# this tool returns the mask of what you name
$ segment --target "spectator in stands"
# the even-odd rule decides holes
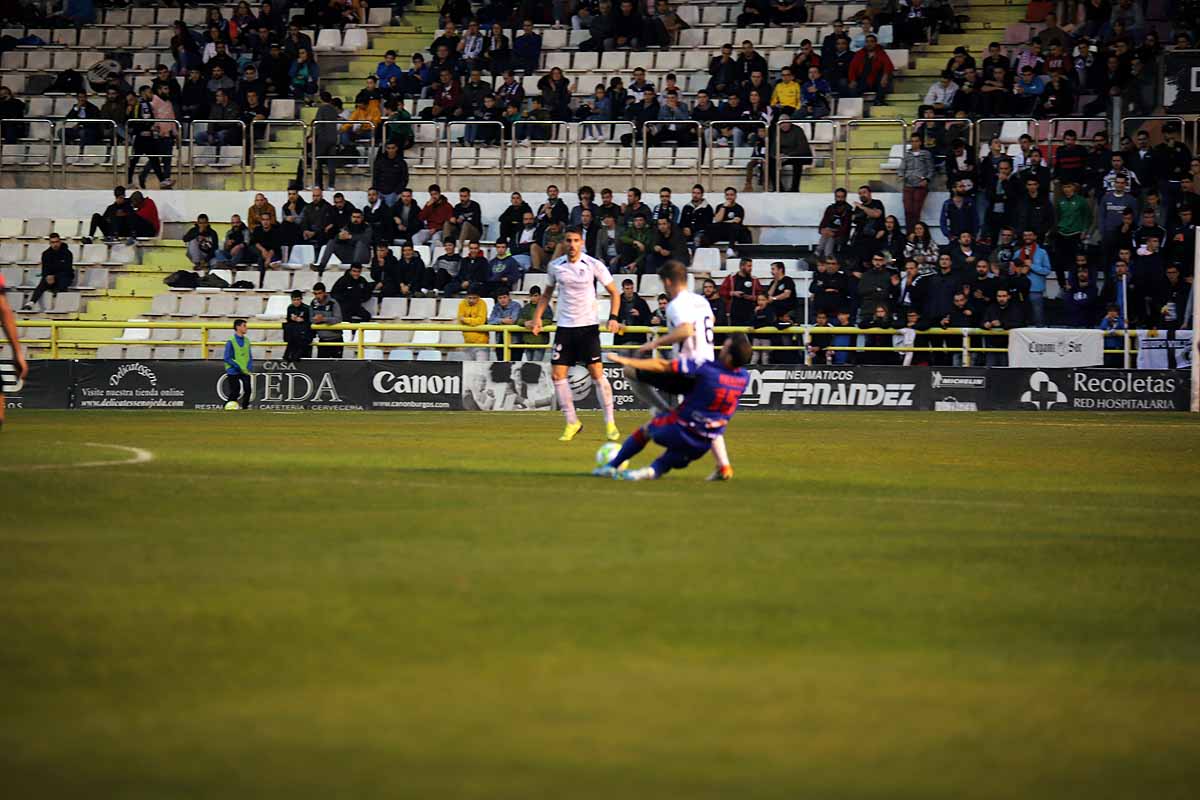
[[[130,233],[125,243],[131,246],[136,245],[136,238],[157,238],[160,231],[160,220],[156,204],[151,198],[145,196],[139,191],[134,191],[129,198],[129,204],[135,213],[127,217]]]
[[[343,263],[363,264],[370,260],[372,240],[372,230],[365,220],[361,210],[355,209],[351,212],[349,222],[339,225],[333,237],[325,246],[318,262],[318,272],[323,273],[331,257],[336,256]],[[348,319],[354,310],[337,292],[337,286],[335,282],[334,293],[341,303]]]
[[[68,142],[77,143],[82,147],[98,144],[102,139],[103,132],[99,125],[89,123],[103,118],[99,108],[89,101],[88,94],[86,90],[77,93],[75,102],[69,110],[66,116],[66,120],[78,120],[82,122],[65,128],[65,132]]]
[[[646,274],[657,274],[659,268],[668,261],[674,260],[686,264],[689,259],[687,244],[679,228],[667,218],[657,218],[656,223],[656,231],[650,248],[642,264],[642,268]]]
[[[488,314],[486,305],[482,302],[478,290],[472,286],[467,292],[465,299],[461,300],[458,305],[456,319],[457,324],[470,327],[479,327],[488,323]],[[471,360],[486,361],[488,355],[486,346],[489,339],[489,334],[485,332],[464,331],[463,336],[464,344],[476,346],[463,348],[467,358]]]
[[[373,286],[362,273],[363,269],[361,263],[353,263],[347,271],[340,276],[331,289],[331,293],[340,305],[344,321],[354,323],[371,321],[373,315],[364,307],[371,299],[373,292]]]
[[[274,214],[265,214],[260,217],[260,225],[251,232],[249,239],[250,262],[258,266],[260,275],[259,286],[262,287],[266,269],[277,269],[282,265],[283,255],[282,234],[280,226],[276,225]]]
[[[446,224],[454,214],[454,208],[442,194],[440,188],[437,184],[431,184],[428,189],[429,198],[419,213],[418,218],[425,227],[413,235],[414,244],[437,243],[443,241],[443,236]]]
[[[519,348],[514,351],[513,360],[520,360],[523,353],[525,360],[530,361],[541,361],[545,360],[546,350],[545,345],[549,344],[549,334],[545,333],[535,335],[531,333],[513,334],[513,343],[521,345],[539,345],[543,347],[531,348]],[[533,285],[530,289],[528,302],[523,306],[518,314],[516,324],[527,329],[532,329],[534,316],[537,312],[541,293],[540,286]],[[554,320],[552,311],[548,305],[542,313],[541,322],[545,325],[551,325]]]
[[[208,216],[202,213],[198,215],[195,225],[184,234],[183,241],[186,245],[186,251],[189,259],[196,269],[207,269],[215,265],[219,241],[216,231],[211,227]]]
[[[542,37],[534,29],[534,22],[530,19],[525,19],[522,24],[522,33],[513,39],[513,58],[516,68],[520,69],[527,74],[531,74],[537,71],[540,60],[542,45]]]
[[[1113,178],[1112,189],[1104,193],[1099,202],[1098,213],[1104,259],[1107,263],[1116,249],[1119,233],[1124,222],[1125,212],[1133,214],[1137,207],[1137,200],[1127,190],[1128,183],[1125,175],[1117,175]],[[1115,161],[1119,156],[1113,155]]]
[[[401,286],[401,267],[397,258],[393,256],[388,245],[384,243],[378,243],[374,246],[369,267],[369,280],[372,287],[372,295],[379,298],[411,296],[411,284],[407,288],[407,293]]]
[[[281,324],[286,347],[283,357],[285,361],[297,362],[308,355],[313,335],[311,328],[311,308],[303,303],[303,292],[299,290],[292,290],[290,297],[290,303],[286,310],[285,321]]]
[[[672,193],[670,187],[663,187],[659,193],[660,202],[652,209],[651,215],[654,220],[665,219],[677,225],[680,220],[680,210],[672,201]]]
[[[483,295],[490,275],[490,264],[478,242],[470,242],[467,246],[467,250],[460,263],[459,273],[454,283],[447,289],[447,293],[461,293],[473,286]]]
[[[164,122],[151,125],[143,124],[136,126],[131,157],[127,166],[127,182],[132,182],[134,173],[142,156],[148,159],[139,176],[139,185],[143,185],[150,171],[154,171],[159,180],[161,188],[169,188],[174,184],[170,177],[172,156],[176,133],[173,125]],[[166,96],[165,88],[160,91],[160,95],[154,95],[149,86],[142,86],[139,90],[139,98],[137,108],[137,119],[175,120],[173,105]]]
[[[25,103],[14,96],[10,87],[0,85],[0,119],[9,120],[20,120],[25,118],[26,114]],[[1,143],[10,145],[15,143],[26,134],[28,125],[17,122],[10,122],[3,126]]]
[[[924,222],[918,222],[908,235],[903,253],[903,258],[916,264],[918,271],[923,274],[931,272],[935,269],[939,253],[939,249],[933,241],[929,230]],[[954,241],[958,237],[947,237]],[[900,253],[896,253],[895,256],[899,257]]]
[[[502,288],[497,291],[494,304],[491,311],[487,316],[487,325],[517,325],[522,307],[520,303],[512,300],[510,289]],[[496,347],[496,361],[504,361],[504,347]],[[510,353],[510,360],[519,360],[519,351],[513,349]],[[496,333],[497,342],[503,343],[503,333]],[[486,360],[486,350],[485,358],[480,360]]]
[[[334,209],[323,197],[323,190],[319,185],[312,188],[311,193],[311,200],[303,209],[300,222],[302,243],[312,245],[318,249],[334,236],[336,220]]]
[[[1006,331],[1026,326],[1025,317],[1020,304],[1011,301],[1011,294],[1007,288],[1000,287],[996,293],[996,300],[989,307],[984,316],[982,327],[987,330]],[[1006,351],[987,353],[987,367],[1001,367],[1008,366],[1008,355]],[[1003,347],[1004,339],[996,339],[989,337],[987,341],[989,347]]]
[[[810,282],[809,292],[811,299],[810,309],[814,313],[823,311],[829,316],[835,316],[839,310],[847,306],[849,301],[849,287],[847,274],[840,270],[838,260],[832,257],[818,260],[817,269]]]
[[[703,240],[706,246],[719,242],[727,242],[731,244],[749,243],[751,239],[749,232],[745,226],[745,210],[737,201],[738,195],[737,190],[732,187],[727,187],[724,191],[724,202],[715,209],[712,224],[706,232]]]
[[[499,233],[498,238],[514,241],[525,224],[525,214],[529,213],[532,220],[532,210],[519,192],[513,192],[510,197],[510,204],[500,215],[498,219]],[[579,194],[582,199],[586,187],[581,187]]]
[[[222,246],[214,253],[216,266],[225,267],[232,265],[235,267],[244,262],[249,253],[247,249],[248,244],[249,232],[241,219],[240,215],[232,214],[230,222],[230,226],[223,240]]]
[[[459,202],[453,207],[451,216],[444,223],[442,231],[442,240],[471,241],[478,241],[482,236],[483,225],[481,220],[482,212],[480,205],[475,201],[471,199],[471,189],[463,187],[459,191]]]
[[[1037,327],[1043,326],[1045,321],[1044,306],[1045,278],[1052,270],[1047,250],[1038,244],[1036,231],[1026,228],[1022,231],[1022,245],[1015,257],[1014,262],[1027,267],[1030,286],[1027,299],[1030,307],[1030,322]]]
[[[342,311],[339,301],[328,293],[324,282],[317,282],[313,288],[314,297],[310,304],[310,319],[312,325],[340,325],[343,321]],[[341,359],[343,354],[343,333],[339,330],[320,330],[316,332],[317,342],[314,346],[313,356],[320,358]]]
[[[721,46],[720,55],[711,58],[708,67],[709,81],[707,85],[707,90],[713,97],[724,97],[738,92],[741,82],[741,59],[735,60],[732,54],[733,49],[731,44],[726,43]]]
[[[812,149],[802,126],[794,124],[786,113],[778,117],[778,125],[771,134],[767,146],[767,158],[768,188],[780,191],[798,192],[804,167],[812,162]],[[785,190],[781,180],[779,186],[775,186],[777,172],[781,175],[790,168],[790,179]],[[777,148],[779,153],[778,165],[775,153]],[[778,139],[778,145],[774,144],[773,139]]]
[[[367,200],[362,209],[364,220],[371,229],[373,242],[387,244],[394,239],[392,214],[394,210],[384,201],[376,187],[372,186],[367,190]]]
[[[269,201],[265,194],[260,192],[255,195],[253,203],[248,209],[246,221],[247,226],[252,230],[258,226],[262,217],[267,214],[276,217],[276,209]],[[288,192],[289,202],[294,194],[298,197],[298,192],[291,190]]]
[[[241,144],[242,129],[236,125],[224,125],[209,123],[206,130],[195,132],[195,142],[203,146],[232,146]],[[211,120],[240,120],[242,111],[231,101],[229,92],[223,89],[216,92],[214,101],[208,110],[207,117]]]
[[[1015,208],[1012,217],[1014,227],[1018,230],[1033,230],[1039,242],[1046,245],[1049,241],[1049,234],[1053,231],[1055,224],[1055,216],[1054,207],[1048,196],[1042,197],[1037,179],[1030,176],[1023,181],[1024,189],[1018,200],[1014,202]]]
[[[631,225],[636,216],[645,217],[647,221],[652,218],[652,211],[642,200],[642,191],[634,186],[627,191],[626,202],[620,205],[621,220],[622,224],[627,227]]]
[[[865,46],[855,54],[850,63],[848,75],[849,82],[848,86],[851,96],[860,96],[871,91],[875,94],[873,105],[882,105],[891,88],[894,67],[887,54],[878,44],[878,38],[872,34],[865,37]]]
[[[747,326],[752,323],[757,297],[764,292],[757,278],[753,277],[753,261],[748,258],[742,258],[737,272],[726,277],[720,289],[720,296],[725,299],[730,325],[739,326]]]
[[[320,72],[318,64],[313,57],[310,50],[302,49],[297,51],[296,57],[288,69],[288,84],[292,98],[311,105],[313,97],[317,95],[320,76]]]
[[[316,112],[311,132],[316,173],[316,185],[323,188],[327,185],[323,181],[324,170],[328,170],[329,176],[328,188],[334,189],[336,185],[336,152],[338,141],[338,132],[340,117],[337,109],[333,104],[333,99],[329,92],[321,92],[319,105]]]
[[[453,239],[442,242],[443,252],[432,260],[430,267],[433,277],[433,286],[436,292],[452,294],[461,287],[459,277],[462,272],[462,256],[456,252],[457,244]]]
[[[977,232],[978,216],[968,181],[961,179],[954,183],[950,197],[943,202],[939,223],[940,230],[947,239],[953,241],[962,232],[970,232],[973,236]]]
[[[858,198],[852,205],[853,244],[855,253],[859,262],[865,262],[874,250],[874,243],[876,235],[884,225],[885,208],[882,202],[874,198],[870,187],[864,184],[858,188]]]
[[[643,273],[648,271],[645,266],[647,256],[651,251],[655,237],[655,232],[647,226],[647,219],[645,215],[639,214],[633,217],[632,222],[619,237],[619,271],[629,273]]]
[[[425,227],[420,217],[421,209],[413,198],[412,189],[405,188],[400,191],[399,201],[391,207],[392,220],[393,224],[392,234],[395,240],[402,242],[413,242],[416,235]]]
[[[398,261],[399,273],[398,277],[399,295],[405,297],[428,296],[434,289],[433,277],[432,272],[426,265],[411,243],[406,242],[401,248],[401,255]]]
[[[933,155],[923,147],[923,136],[917,132],[910,137],[910,147],[903,155],[896,174],[903,182],[903,202],[907,229],[911,230],[914,224],[921,219],[922,209],[929,190],[929,185],[934,175]]]
[[[621,283],[621,304],[618,313],[618,320],[623,327],[628,326],[649,326],[652,315],[649,306],[643,298],[636,294],[634,280],[626,278]],[[648,336],[644,333],[627,333],[623,332],[615,335],[613,344],[618,345],[643,345],[646,341]]]
[[[22,309],[24,311],[33,311],[47,290],[55,295],[70,288],[75,279],[72,254],[69,248],[65,246],[59,234],[52,231],[49,236],[49,246],[41,255],[41,273],[40,278],[32,294]]]
[[[698,246],[702,237],[712,224],[713,211],[711,206],[705,198],[704,188],[700,183],[692,186],[690,202],[681,209],[679,217],[679,226],[686,241],[693,246]]]
[[[407,163],[396,142],[388,142],[381,151],[377,153],[373,167],[372,182],[379,191],[385,203],[390,206],[395,205],[399,198],[400,192],[408,186],[409,176]]]
[[[290,187],[287,191],[287,198],[283,206],[280,210],[280,216],[275,217],[276,226],[279,230],[280,242],[285,246],[290,247],[301,242],[302,215],[307,203],[300,195],[298,188]]]
[[[1086,267],[1077,271],[1064,289],[1063,307],[1064,315],[1063,322],[1068,328],[1091,328],[1097,325],[1101,312],[1098,292],[1089,270]]]
[[[819,239],[816,250],[817,257],[822,259],[835,257],[845,245],[849,237],[851,221],[853,210],[846,200],[847,194],[845,188],[837,188],[834,193],[834,202],[826,207],[818,224]]]

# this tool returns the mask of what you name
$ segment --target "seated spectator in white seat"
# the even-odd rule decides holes
[[[249,263],[258,265],[260,273],[260,286],[261,288],[266,269],[279,269],[282,263],[281,229],[275,222],[274,214],[263,214],[260,218],[260,225],[250,235],[249,249],[250,255]]]
[[[457,244],[452,240],[443,243],[444,252],[433,260],[430,269],[433,274],[433,286],[437,293],[445,292],[454,293],[462,267],[462,256],[456,252]]]
[[[365,304],[370,301],[373,291],[373,285],[362,274],[362,264],[355,263],[334,283],[331,293],[341,306],[344,320],[348,322],[370,322],[373,316],[365,309]]]
[[[182,240],[186,245],[186,251],[189,259],[196,269],[208,269],[216,264],[216,253],[219,247],[219,239],[217,233],[210,225],[208,216],[204,214],[199,214],[195,225],[185,233]]]
[[[487,324],[492,325],[516,325],[522,306],[519,302],[512,300],[510,292],[507,288],[498,290],[496,297],[496,301],[488,317]],[[496,347],[496,360],[500,361],[504,360],[503,347]],[[503,333],[496,333],[496,342],[503,343]],[[516,351],[511,351],[514,356],[511,360],[516,360],[515,355]]]
[[[232,214],[229,227],[221,247],[213,254],[217,266],[239,265],[246,262],[250,254],[248,248],[249,231],[243,223],[239,214]]]
[[[593,256],[604,262],[611,271],[617,270],[622,266],[620,234],[617,217],[610,215],[602,216],[602,224],[596,235]]]
[[[318,265],[318,271],[323,272],[331,257],[336,255],[342,263],[362,264],[370,261],[372,238],[372,229],[365,221],[361,210],[355,209],[350,216],[350,221],[339,229],[335,236],[323,249]]]
[[[523,215],[522,225],[511,239],[511,255],[521,266],[524,271],[529,272],[533,267],[533,248],[538,246],[538,227],[533,212],[526,210]]]
[[[24,307],[25,311],[33,310],[45,292],[49,291],[54,295],[67,290],[75,280],[75,271],[73,265],[73,257],[70,249],[66,247],[57,233],[51,233],[49,237],[49,246],[41,255],[41,277],[33,293]]]
[[[496,243],[494,256],[488,263],[488,278],[486,292],[489,296],[498,297],[500,292],[509,291],[520,282],[525,272],[518,260],[508,253],[507,242],[501,240]]]

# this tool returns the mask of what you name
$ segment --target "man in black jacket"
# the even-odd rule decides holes
[[[311,308],[303,303],[303,292],[295,289],[291,294],[291,301],[286,311],[286,316],[282,326],[283,333],[286,346],[284,357],[285,361],[293,362],[301,360],[309,354],[309,346],[312,340],[311,321]]]
[[[311,200],[305,207],[301,215],[300,222],[302,242],[319,248],[327,242],[334,234],[336,220],[333,207],[323,197],[323,190],[318,186],[313,188]]]
[[[1021,304],[1012,301],[1008,288],[999,288],[996,293],[996,300],[988,309],[984,316],[982,327],[988,330],[1005,331],[1025,326],[1025,316]],[[987,367],[999,367],[1008,365],[1008,352],[987,353]],[[1006,338],[987,337],[988,346],[994,348],[1005,347]]]
[[[363,307],[371,298],[373,291],[373,285],[362,274],[362,264],[354,263],[333,285],[331,293],[341,306],[344,322],[370,322],[373,316]]]
[[[459,201],[453,208],[452,215],[443,228],[443,240],[453,240],[471,242],[478,242],[482,235],[482,213],[480,205],[475,201],[471,199],[471,189],[463,187],[459,191]]]
[[[318,272],[322,273],[332,256],[336,255],[342,263],[360,264],[370,261],[372,240],[372,229],[365,221],[362,211],[356,209],[351,212],[350,219],[347,223],[339,227],[335,237],[325,246],[318,263]],[[341,302],[348,317],[351,312],[346,307],[346,302]],[[337,296],[335,283],[335,297],[342,298]]]
[[[409,185],[409,172],[407,163],[396,142],[388,142],[380,153],[376,155],[373,167],[373,183],[389,206],[395,205],[399,198],[400,192]]]
[[[361,210],[365,221],[372,230],[372,240],[376,243],[389,244],[393,238],[393,211],[389,204],[382,198],[377,188],[371,186],[367,193],[367,202]]]
[[[634,280],[626,279],[621,282],[621,302],[618,319],[622,326],[646,326],[650,324],[651,312],[649,306],[643,298],[636,294]],[[643,333],[623,333],[614,335],[614,345],[643,345],[647,339],[647,335]]]
[[[399,201],[391,207],[393,226],[393,238],[403,243],[411,243],[415,234],[424,228],[424,223],[418,218],[422,208],[414,199],[411,189],[406,188],[401,191]]]
[[[85,244],[91,244],[96,231],[100,230],[106,241],[113,241],[133,235],[131,218],[135,211],[127,200],[124,186],[118,186],[113,189],[114,202],[105,208],[104,213],[94,213],[91,218],[88,235],[81,240]]]
[[[32,310],[46,291],[56,294],[69,288],[75,279],[75,271],[73,267],[73,258],[70,249],[66,247],[57,233],[51,233],[49,237],[49,246],[41,255],[41,278],[28,302],[23,310]]]
[[[706,232],[712,223],[713,209],[705,198],[704,187],[700,184],[695,184],[692,188],[690,202],[682,207],[680,214],[679,227],[688,244],[699,245],[701,236]]]

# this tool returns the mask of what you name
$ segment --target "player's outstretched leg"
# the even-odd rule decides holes
[[[731,480],[733,476],[733,470],[729,460],[723,435],[713,438],[711,450],[716,464],[715,470],[709,476],[706,480],[713,481],[724,481]]]
[[[653,415],[668,412],[671,407],[665,393],[639,379],[637,370],[627,367],[624,372],[631,391],[638,399],[649,406]]]
[[[566,419],[566,426],[563,433],[558,441],[569,442],[582,430],[582,425],[578,419],[570,386],[568,380],[564,377],[554,379],[553,384],[560,407]]]
[[[591,370],[592,378],[597,390],[597,394],[603,407],[605,422],[605,437],[610,441],[619,441],[620,433],[615,423],[613,390],[606,376],[601,365],[597,364]]]

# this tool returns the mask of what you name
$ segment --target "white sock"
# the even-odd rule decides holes
[[[730,464],[723,435],[720,435],[713,439],[711,448],[713,455],[718,467],[728,467]]]
[[[605,420],[606,424],[614,424],[614,403],[611,385],[606,376],[602,374],[600,378],[594,380],[603,407]]]
[[[572,424],[579,422],[576,412],[572,392],[567,379],[562,380],[554,380],[553,383],[560,407],[566,418],[567,423]]]

